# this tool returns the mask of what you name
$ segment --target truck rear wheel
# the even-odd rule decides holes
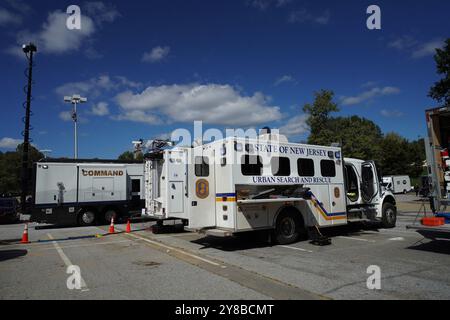
[[[95,217],[95,212],[88,210],[81,212],[78,219],[78,222],[80,226],[90,226],[94,225],[96,216]]]
[[[396,206],[391,203],[384,203],[382,209],[382,224],[384,228],[394,228],[396,224],[396,219],[397,211]]]
[[[304,225],[300,216],[300,213],[291,211],[280,214],[277,219],[276,224],[275,233],[275,237],[276,243],[281,245],[293,243],[297,241],[300,237],[306,233],[306,230],[304,230]]]
[[[114,217],[115,222],[117,222],[117,218],[118,216],[116,211],[112,209],[108,209],[110,210],[106,210],[103,216],[104,220],[106,223],[110,223],[112,218]]]

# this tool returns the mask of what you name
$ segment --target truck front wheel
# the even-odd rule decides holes
[[[304,226],[302,222],[302,218],[300,217],[300,213],[290,211],[285,213],[281,213],[278,217],[276,222],[275,235],[275,239],[277,244],[283,245],[293,243],[297,241],[301,236],[301,235],[305,234]]]
[[[396,206],[391,203],[384,203],[382,209],[382,224],[384,228],[394,228],[396,224],[396,220],[397,210]]]
[[[84,211],[79,215],[78,221],[80,226],[92,226],[95,222],[95,212],[88,210]]]

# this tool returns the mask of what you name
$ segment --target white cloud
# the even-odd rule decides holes
[[[100,102],[94,105],[93,104],[92,111],[91,109],[92,114],[99,116],[104,116],[109,114],[110,112],[109,113],[108,103],[104,102]]]
[[[412,57],[415,58],[421,58],[427,56],[431,56],[435,54],[436,53],[436,49],[441,48],[443,47],[444,43],[444,41],[440,40],[434,40],[422,44],[417,47],[412,53]]]
[[[106,91],[117,90],[125,88],[138,88],[142,86],[142,84],[138,82],[134,82],[129,80],[125,77],[121,76],[117,76],[111,77],[108,75],[100,75],[100,76],[91,78],[87,80],[83,81],[72,82],[66,83],[56,88],[55,91],[60,97],[67,96],[65,95],[79,94],[84,95],[90,98],[94,99],[99,96]]]
[[[55,54],[77,51],[81,46],[84,40],[93,34],[95,30],[94,22],[88,16],[84,15],[81,16],[81,30],[71,30],[67,29],[66,24],[67,14],[58,10],[49,14],[46,22],[42,26],[41,30],[35,33],[30,32],[26,30],[19,32],[17,36],[17,45],[31,41],[37,45],[39,52]]]
[[[72,115],[72,111],[61,111],[58,116],[61,120],[66,122],[73,121]],[[80,111],[79,113],[77,109],[77,122],[80,123],[87,123],[89,122],[88,119],[80,115]]]
[[[137,95],[130,91],[123,92],[116,96],[116,100],[123,112],[122,119],[131,119],[138,116],[154,118],[160,115],[173,122],[189,122],[197,120],[201,120],[211,124],[248,126],[277,120],[282,117],[279,107],[269,105],[269,98],[258,92],[251,96],[244,96],[230,85],[209,84],[203,85],[194,83],[183,85],[165,85],[156,87],[150,86]],[[134,111],[139,111],[140,113],[129,114]]]
[[[19,15],[2,8],[0,8],[0,26],[13,25],[20,25],[22,22],[23,18]]]
[[[34,32],[27,30],[22,30],[17,32],[16,41],[17,45],[5,49],[4,52],[9,53],[14,55],[18,55],[16,47],[30,41],[34,42],[37,46],[40,53],[56,54],[71,53],[78,51],[84,44],[92,42],[92,36],[101,25],[105,22],[112,22],[121,14],[113,7],[100,2],[85,3],[85,12],[82,8],[81,23],[81,30],[70,30],[66,27],[67,13],[60,10],[57,10],[49,13],[46,20],[38,31]],[[89,57],[97,57],[100,55],[92,48],[88,48],[85,53]]]
[[[110,117],[114,120],[121,121],[125,120],[129,121],[145,123],[150,124],[159,124],[162,122],[161,121],[157,115],[151,114],[141,110],[129,110],[131,111],[126,111],[121,114],[114,116]]]
[[[70,111],[63,111],[59,113],[59,118],[64,121],[73,121],[72,116],[72,112]]]
[[[284,83],[293,82],[295,83],[296,82],[295,78],[289,75],[284,75],[280,77],[274,82],[275,87],[276,86],[277,86]]]
[[[92,2],[87,2],[83,4],[82,8],[82,12],[86,13],[93,18],[96,23],[100,25],[104,22],[113,22],[117,18],[121,16],[120,14],[114,6],[109,4],[106,4],[100,1],[96,1]]]
[[[373,81],[369,81],[361,85],[362,88],[368,88],[373,87],[377,85],[377,82]]]
[[[388,47],[393,48],[400,51],[408,52],[412,58],[416,59],[428,56],[434,55],[437,48],[442,48],[444,43],[443,39],[437,39],[431,40],[427,42],[421,42],[409,35],[404,35],[388,43]]]
[[[32,11],[32,10],[31,6],[30,6],[23,1],[21,0],[6,0],[5,2],[13,9],[20,12],[24,14],[27,14]]]
[[[246,5],[248,5],[263,11],[272,6],[273,5],[276,7],[283,7],[292,2],[292,0],[248,0]]]
[[[342,97],[342,102],[341,100],[342,105],[346,106],[358,104],[369,100],[377,97],[391,95],[400,93],[400,89],[393,87],[388,86],[386,87],[375,87],[361,93],[359,95],[347,97]]]
[[[393,48],[398,50],[402,50],[409,49],[417,45],[418,41],[411,36],[407,35],[405,35],[395,39],[388,43],[388,47]]]
[[[380,112],[382,116],[387,117],[400,117],[404,115],[403,112],[396,110],[392,110],[382,109]]]
[[[308,132],[309,128],[306,122],[308,118],[309,117],[305,114],[296,116],[290,118],[288,122],[286,124],[279,128],[280,133],[285,135],[288,136],[298,136]]]
[[[331,14],[329,10],[325,10],[322,14],[318,15],[316,15],[303,8],[299,10],[291,12],[288,18],[288,22],[291,23],[314,23],[322,25],[324,25],[328,24],[331,17]]]
[[[169,55],[170,51],[170,47],[166,46],[164,47],[159,46],[155,47],[149,52],[144,53],[142,57],[142,61],[144,62],[148,62],[153,63],[161,61],[167,57]]]
[[[0,148],[10,149],[14,149],[20,144],[24,141],[20,139],[11,138],[9,137],[5,137],[1,139],[0,140]]]

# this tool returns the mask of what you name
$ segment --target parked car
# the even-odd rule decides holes
[[[9,223],[16,222],[20,220],[19,203],[16,198],[0,198],[0,223]]]

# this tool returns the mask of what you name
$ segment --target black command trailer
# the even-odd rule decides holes
[[[126,162],[114,160],[59,160],[45,159],[34,164],[34,191],[31,209],[31,216],[30,221],[62,225],[93,225],[97,223],[110,223],[112,216],[116,219],[140,214],[144,206],[143,189],[143,162]]]

